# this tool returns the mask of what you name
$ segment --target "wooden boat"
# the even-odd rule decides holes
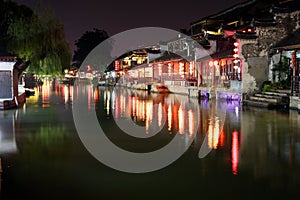
[[[74,85],[75,79],[76,78],[66,78],[62,80],[62,83],[65,84],[70,85]]]
[[[156,91],[156,92],[161,93],[170,93],[170,90],[168,89],[169,88],[164,85],[155,85]]]
[[[35,94],[35,90],[34,89],[26,88],[25,87],[25,91],[26,97],[34,96]]]

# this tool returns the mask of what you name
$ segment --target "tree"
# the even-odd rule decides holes
[[[23,5],[18,5],[14,2],[10,1],[6,1],[0,0],[0,55],[8,55],[9,53],[7,49],[8,46],[9,36],[7,32],[11,22],[15,20],[16,19],[30,17],[34,14],[32,10],[28,7]]]
[[[281,61],[277,64],[275,64],[272,70],[272,71],[277,72],[277,76],[279,81],[286,80],[284,79],[289,79],[290,71],[289,62],[287,57],[283,57]]]
[[[38,74],[48,74],[52,75],[63,72],[61,71],[70,66],[71,58],[71,53],[70,48],[65,38],[63,26],[59,20],[54,17],[51,13],[45,13],[40,15],[33,15],[30,17],[23,17],[13,20],[10,24],[8,28],[8,34],[10,37],[8,44],[8,50],[10,53],[18,55],[20,58],[32,61],[29,70]]]
[[[284,56],[281,61],[277,64],[275,64],[272,70],[276,73],[274,74],[277,75],[277,79],[278,81],[273,85],[278,89],[289,89],[291,85],[291,82],[292,70],[289,65],[289,61],[287,57]]]
[[[83,34],[75,43],[77,49],[74,53],[73,61],[77,61],[81,64],[89,65],[100,70],[107,67],[108,66],[104,66],[110,58],[110,53],[112,49],[112,41],[105,43],[105,45],[106,45],[104,49],[96,49],[96,52],[91,50],[94,50],[98,45],[104,41],[109,38],[109,37],[106,31],[94,28],[93,31],[88,31]],[[88,55],[89,55],[89,60],[85,62],[84,62]]]

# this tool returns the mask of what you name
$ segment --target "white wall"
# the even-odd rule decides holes
[[[13,66],[14,66],[16,62],[0,62],[0,70],[5,70],[5,71],[9,70],[12,71],[13,70]]]

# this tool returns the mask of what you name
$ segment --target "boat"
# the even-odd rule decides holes
[[[165,85],[159,84],[157,85],[155,85],[151,87],[151,92],[162,93],[171,93],[169,89]]]
[[[74,85],[75,79],[76,78],[66,78],[62,80],[62,83],[68,85]]]
[[[35,90],[30,88],[24,88],[25,90],[26,97],[34,96],[35,94]]]

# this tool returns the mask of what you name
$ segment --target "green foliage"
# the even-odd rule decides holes
[[[267,84],[265,84],[262,89],[262,92],[269,92],[273,91],[273,87],[271,85]]]
[[[0,0],[0,55],[4,56],[8,55],[7,47],[8,45],[9,37],[7,33],[8,28],[11,22],[15,19],[17,19],[23,17],[30,17],[33,15],[33,11],[29,8],[25,6],[21,5],[18,5],[14,2],[10,1],[6,1]]]
[[[282,80],[275,83],[273,83],[273,88],[276,89],[280,89],[278,90],[283,89],[290,89],[291,85],[291,83],[290,79],[285,79],[287,80]]]
[[[278,80],[281,81],[283,79],[287,77],[289,78],[290,69],[288,59],[287,57],[283,57],[281,61],[277,64],[275,64],[272,70],[273,71],[278,73],[277,76],[278,76]]]
[[[7,32],[9,37],[8,46],[8,52],[16,55],[25,60],[30,60],[31,64],[29,70],[37,74],[44,74],[53,75],[59,73],[61,73],[64,69],[69,67],[71,60],[71,52],[68,44],[65,39],[64,30],[63,26],[59,20],[55,18],[51,13],[45,13],[38,15],[33,15],[29,17],[22,17],[14,19],[10,22]]]
[[[291,85],[291,82],[288,80],[283,80],[279,81],[275,83],[271,83],[270,81],[266,81],[263,85],[262,88],[262,92],[270,92],[278,90],[286,89],[290,89]]]

